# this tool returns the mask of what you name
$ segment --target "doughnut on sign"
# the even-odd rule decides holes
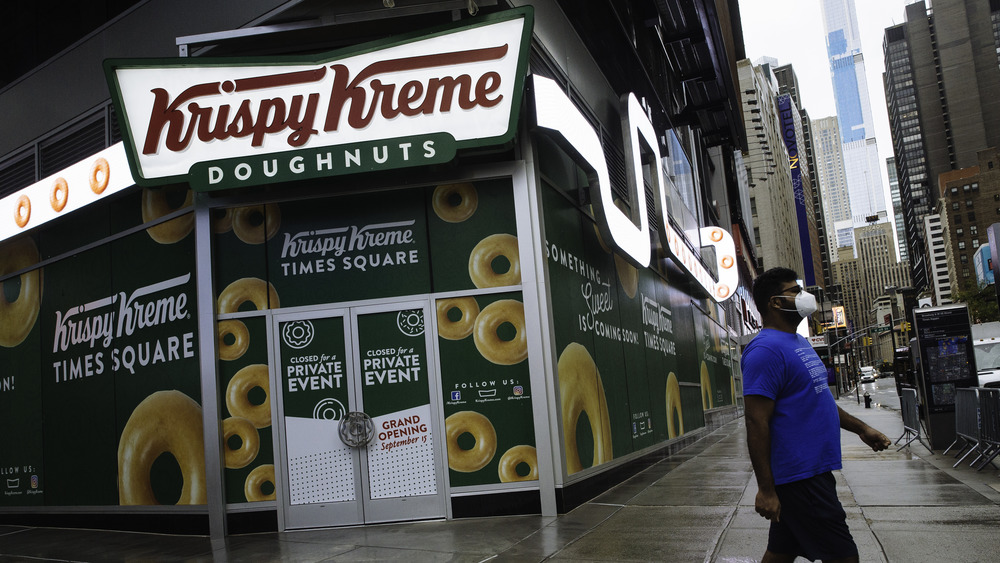
[[[610,243],[621,256],[637,267],[645,268],[650,265],[652,245],[642,171],[642,155],[644,151],[651,155],[651,162],[661,162],[656,131],[635,96],[630,93],[622,97],[623,130],[627,178],[636,221],[614,204],[608,168],[598,134],[555,81],[537,75],[532,77],[535,123],[539,130],[552,138],[587,172],[595,217],[603,240]],[[718,279],[710,273],[690,249],[685,236],[674,229],[669,220],[669,205],[666,181],[661,166],[653,166],[652,181],[656,198],[656,208],[661,221],[657,227],[660,246],[668,251],[679,265],[692,276],[713,300],[720,302],[732,297],[738,285],[735,245],[731,235],[722,228],[713,226],[699,229],[702,242],[716,249]]]
[[[451,161],[458,149],[506,143],[514,137],[526,72],[532,24],[532,8],[526,7],[484,16],[464,23],[321,54],[299,57],[134,60],[108,60],[104,67],[122,127],[135,182],[145,186],[187,181],[197,192],[430,164]]]

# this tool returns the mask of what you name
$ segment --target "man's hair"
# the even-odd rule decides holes
[[[767,304],[771,297],[779,294],[781,290],[781,286],[789,282],[797,281],[799,277],[795,271],[784,267],[778,267],[767,270],[754,280],[752,291],[753,300],[760,314],[765,315]]]

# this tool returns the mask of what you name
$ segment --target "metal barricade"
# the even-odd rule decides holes
[[[973,464],[982,459],[982,463],[976,469],[981,471],[987,464],[991,464],[1000,452],[1000,389],[979,389],[980,423],[980,456]]]
[[[904,388],[900,396],[901,406],[901,413],[904,430],[903,434],[894,442],[897,444],[906,437],[907,441],[896,450],[900,451],[904,448],[909,446],[912,442],[917,440],[930,450],[931,448],[924,443],[920,433],[920,425],[917,401],[917,394],[915,389]]]
[[[974,451],[978,451],[980,443],[980,418],[978,389],[974,388],[956,389],[956,401],[955,420],[956,436],[955,441],[942,453],[947,454],[960,440],[962,444],[955,457],[961,456],[952,467],[956,467],[964,461],[966,457]]]

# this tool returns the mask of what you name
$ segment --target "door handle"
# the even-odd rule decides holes
[[[340,420],[338,429],[340,438],[342,442],[350,447],[359,448],[364,446],[371,442],[375,435],[375,428],[372,420],[365,412],[360,412],[352,411]]]

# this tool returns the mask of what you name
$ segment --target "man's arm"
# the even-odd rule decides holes
[[[875,451],[881,451],[886,449],[891,443],[890,439],[880,432],[876,430],[857,418],[847,413],[838,406],[840,425],[842,429],[855,433],[869,446]]]
[[[747,432],[747,440],[749,453],[758,484],[758,491],[755,501],[755,509],[757,513],[769,520],[778,520],[780,515],[780,502],[776,494],[770,460],[770,423],[774,410],[774,400],[760,395],[745,395],[745,420]]]

